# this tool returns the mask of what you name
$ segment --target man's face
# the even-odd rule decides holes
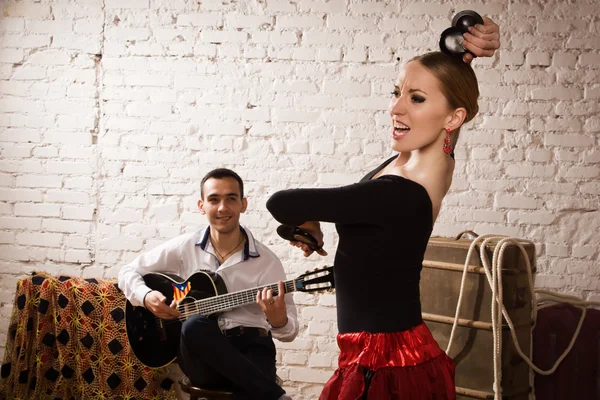
[[[218,179],[211,178],[205,181],[203,188],[204,198],[198,201],[198,206],[202,214],[207,216],[211,229],[215,230],[222,234],[228,234],[233,232],[239,228],[239,218],[241,213],[245,212],[247,205],[247,200],[240,197],[240,190],[238,182],[233,178],[228,178]]]

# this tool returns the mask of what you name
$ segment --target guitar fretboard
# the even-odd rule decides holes
[[[250,304],[256,302],[256,293],[266,288],[273,290],[273,296],[279,295],[277,283],[268,285],[241,291],[228,293],[221,295],[186,303],[179,306],[179,310],[182,314],[182,318],[187,318],[193,315],[198,314],[207,316],[212,314],[229,310],[244,305]],[[284,292],[288,293],[296,291],[294,280],[284,281]]]

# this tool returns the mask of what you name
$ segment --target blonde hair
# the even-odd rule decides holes
[[[478,102],[479,92],[477,78],[473,70],[470,65],[462,61],[462,58],[449,56],[441,52],[430,52],[413,58],[408,62],[417,61],[436,77],[440,83],[441,90],[451,107],[455,109],[462,107],[466,109],[466,117],[463,123],[468,122],[473,119],[479,110]],[[460,127],[454,130],[451,136],[452,140],[452,146],[455,147],[460,131]]]

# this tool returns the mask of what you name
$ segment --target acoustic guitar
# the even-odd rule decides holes
[[[273,290],[274,297],[279,294],[277,283],[245,290],[229,293],[222,279],[217,274],[200,271],[193,274],[186,280],[172,274],[150,273],[143,277],[147,286],[162,293],[166,298],[166,304],[170,304],[174,298],[178,303],[177,309],[181,314],[180,318],[166,320],[158,318],[143,306],[134,306],[127,300],[126,305],[126,327],[128,340],[134,354],[144,365],[153,368],[159,368],[167,365],[175,360],[179,344],[182,325],[185,320],[194,315],[214,316],[241,306],[255,303],[257,291],[266,288]],[[325,267],[301,274],[298,278],[283,282],[285,293],[299,292],[322,292],[335,288],[333,267]]]

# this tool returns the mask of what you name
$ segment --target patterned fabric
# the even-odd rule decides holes
[[[41,273],[18,282],[7,340],[4,361],[0,371],[0,398],[5,399],[142,399],[176,399],[175,391],[170,389],[174,382],[167,377],[167,369],[151,369],[140,363],[132,353],[127,340],[125,320],[125,298],[114,280],[62,276],[57,277]]]
[[[356,400],[362,398],[366,386],[365,375],[370,375],[370,384],[368,388],[368,398],[380,400],[455,400],[454,371],[454,362],[438,346],[426,325],[423,323],[405,331],[389,333],[373,333],[363,332],[339,334],[337,340],[340,350],[339,367],[326,384],[319,398],[321,400]]]

